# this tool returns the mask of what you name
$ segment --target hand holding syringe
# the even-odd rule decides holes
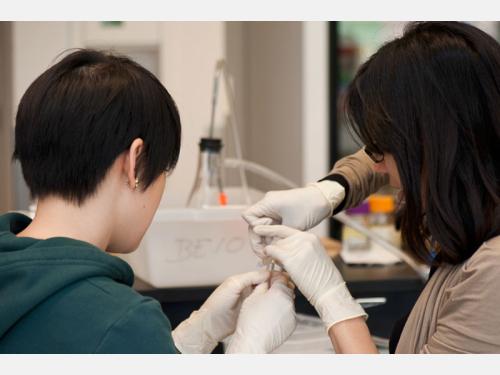
[[[267,267],[270,272],[270,276],[268,282],[268,287],[270,287],[272,278],[275,273],[284,271],[283,267],[273,259],[270,257],[266,256],[262,253],[256,253],[257,256],[262,259],[262,265]],[[249,236],[252,243],[252,249],[262,249],[266,246],[271,244],[279,238],[274,239],[267,237],[256,236],[254,232],[249,227]],[[272,218],[260,218],[255,221],[257,225],[267,225],[274,224]],[[260,246],[253,246],[257,244]]]

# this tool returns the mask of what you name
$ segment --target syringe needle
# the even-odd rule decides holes
[[[269,265],[269,269],[270,273],[268,281],[268,290],[271,286],[271,281],[273,274],[273,272],[275,268],[275,263],[273,259]]]

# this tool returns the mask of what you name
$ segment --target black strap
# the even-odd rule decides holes
[[[344,187],[345,191],[345,196],[343,200],[335,209],[332,215],[334,215],[340,212],[344,209],[347,197],[348,197],[350,189],[349,185],[346,179],[342,175],[338,174],[333,174],[325,177],[318,181],[318,182],[325,181],[333,181],[338,183]]]

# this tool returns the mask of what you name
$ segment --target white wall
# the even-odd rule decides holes
[[[302,120],[302,59],[302,24],[298,22],[252,22],[244,24],[244,65],[245,79],[244,83],[246,127],[244,131],[246,148],[246,157],[277,172],[298,184],[302,183],[303,174],[301,162],[303,153],[301,136]],[[257,178],[250,178],[261,190],[283,188]]]
[[[199,147],[198,143],[201,137],[207,135],[211,109],[212,81],[217,60],[225,57],[225,27],[223,22],[167,22],[162,24],[161,56],[160,75],[162,81],[177,103],[181,117],[183,134],[181,152],[177,167],[167,182],[167,190],[161,205],[181,207],[185,205],[190,190],[194,180]]]
[[[66,22],[14,22],[12,33],[12,65],[13,69],[12,80],[13,116],[15,115],[19,101],[26,90],[33,80],[53,63],[56,56],[68,48],[72,47],[70,36],[70,23]],[[29,193],[22,177],[19,163],[15,163],[14,169],[15,209],[27,209],[29,205]],[[14,119],[12,123],[14,126]]]
[[[58,55],[66,49],[73,47],[70,37],[70,23],[66,22],[14,22],[13,33],[13,80],[14,102],[15,108],[17,111],[17,106],[22,96],[33,80],[53,63]]]
[[[328,157],[328,24],[324,22],[236,22],[227,24],[227,56],[235,77],[235,84],[239,98],[237,105],[243,118],[244,128],[244,154],[246,158],[270,168],[291,180],[300,186],[323,177],[329,170]],[[251,175],[248,179],[252,185],[264,191],[285,188]],[[314,231],[323,236],[328,231],[326,222]]]
[[[12,31],[12,22],[0,22],[0,81],[2,85],[0,92],[0,213],[12,209],[13,205],[12,172],[11,164],[12,144],[11,140],[13,135],[12,122],[12,77],[11,73],[12,69],[12,39],[11,35]]]
[[[328,164],[329,154],[328,146],[329,128],[328,87],[329,78],[328,71],[328,24],[324,22],[304,22],[302,36],[303,51],[302,58],[302,104],[303,108],[302,119],[302,135],[304,151],[302,157],[302,167],[303,175],[302,184],[313,182],[326,175],[330,168]]]
[[[302,61],[302,104],[303,108],[302,115],[302,185],[313,182],[325,176],[331,168],[329,164],[329,110],[328,106],[329,94],[328,84],[329,80],[328,35],[328,22],[304,22],[302,29],[302,42],[303,46]],[[322,236],[326,236],[328,232],[328,225],[325,220],[312,231],[316,234]]]

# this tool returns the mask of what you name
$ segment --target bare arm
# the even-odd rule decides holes
[[[371,337],[369,330],[363,317],[359,317],[357,318],[349,319],[333,325],[328,331],[328,333],[334,347],[336,353],[342,354],[353,353],[359,353],[370,354],[379,353]]]

